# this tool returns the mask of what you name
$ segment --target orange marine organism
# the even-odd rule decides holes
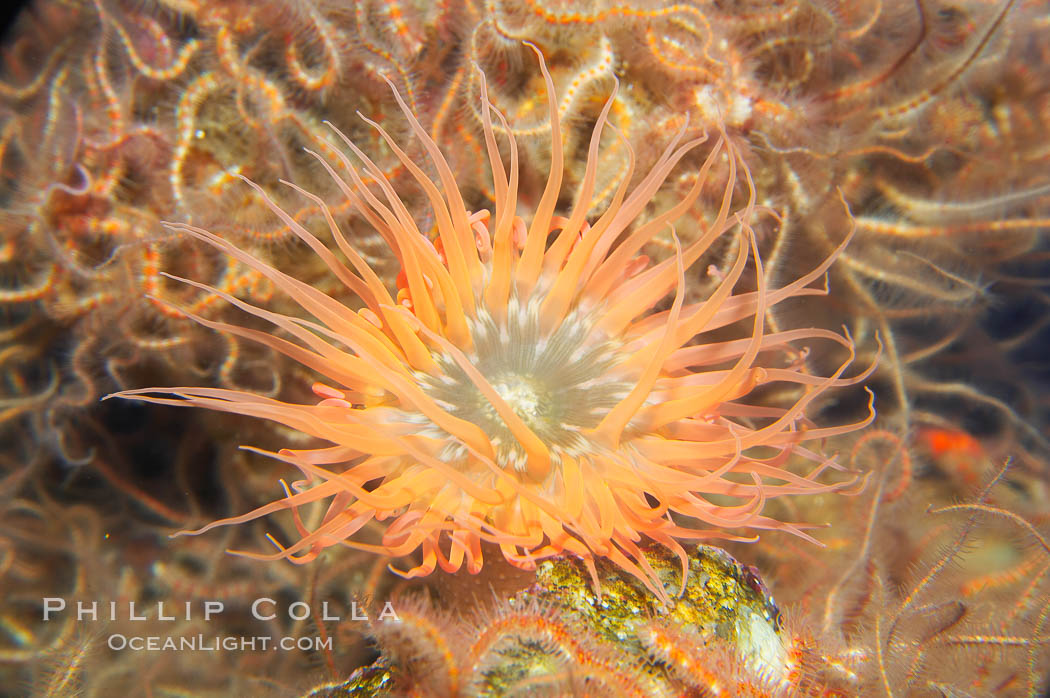
[[[398,573],[408,577],[482,567],[482,541],[495,544],[510,563],[529,570],[544,558],[571,552],[593,569],[596,555],[613,561],[665,599],[665,588],[640,552],[644,538],[666,545],[686,560],[681,541],[739,537],[731,532],[773,528],[806,537],[802,525],[775,520],[762,514],[767,499],[842,490],[856,478],[822,483],[821,474],[838,465],[799,444],[841,434],[871,422],[817,428],[805,416],[807,407],[827,389],[857,383],[869,373],[843,378],[854,351],[850,339],[818,328],[766,333],[766,311],[786,298],[824,292],[809,286],[825,273],[842,246],[810,272],[781,288],[768,288],[750,222],[757,208],[751,178],[732,143],[722,133],[681,202],[639,224],[638,219],[674,168],[708,137],[683,141],[685,128],[671,140],[648,173],[634,184],[628,171],[603,213],[590,223],[601,134],[607,126],[615,88],[594,126],[579,195],[567,218],[556,215],[563,174],[562,139],[554,84],[536,47],[546,86],[552,137],[550,175],[529,222],[518,216],[518,149],[504,116],[491,105],[481,76],[483,132],[495,196],[494,211],[468,211],[446,159],[398,94],[393,94],[441,181],[436,184],[378,124],[371,122],[428,198],[437,233],[433,241],[417,227],[420,212],[409,211],[380,169],[348,138],[342,140],[363,164],[363,173],[344,155],[336,167],[315,155],[351,204],[383,237],[402,267],[396,292],[372,270],[339,228],[323,200],[295,187],[325,213],[333,238],[350,266],[268,198],[269,206],[364,304],[356,311],[205,230],[179,223],[169,227],[204,240],[264,275],[314,317],[313,321],[277,314],[215,290],[230,303],[280,329],[274,334],[197,317],[201,324],[267,345],[320,374],[317,404],[292,404],[245,392],[213,388],[157,388],[123,391],[119,396],[166,404],[189,405],[264,418],[328,441],[330,447],[269,453],[303,473],[283,498],[243,515],[211,523],[189,535],[291,509],[301,538],[269,555],[246,553],[252,557],[307,562],[338,543],[398,558],[421,551],[418,565]],[[684,247],[672,231],[676,253],[667,260],[651,264],[640,249],[691,210],[717,162],[728,172],[718,212]],[[736,260],[707,299],[687,303],[688,279],[703,252],[721,236],[738,236]],[[791,342],[823,339],[845,347],[848,359],[828,377],[814,375],[785,352]],[[780,409],[745,401],[755,387],[770,382],[798,383],[794,404]],[[327,514],[314,530],[305,527],[298,508],[327,500]],[[704,342],[706,332],[748,322],[749,337]],[[370,521],[384,526],[379,545],[353,540]],[[755,271],[755,291],[734,293],[750,259]],[[746,204],[732,210],[738,174],[747,183]],[[802,475],[786,467],[791,456],[812,464]]]

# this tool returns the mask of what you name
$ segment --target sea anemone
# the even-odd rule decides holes
[[[304,477],[275,502],[187,533],[194,534],[290,509],[301,539],[271,555],[244,554],[305,564],[336,543],[393,557],[422,553],[404,577],[482,567],[482,542],[495,543],[509,563],[528,570],[547,557],[571,552],[593,569],[595,555],[610,559],[666,599],[664,587],[640,551],[644,537],[671,548],[687,564],[681,540],[741,539],[728,530],[778,529],[808,538],[801,524],[778,521],[761,513],[768,499],[842,490],[856,478],[826,484],[817,478],[837,463],[801,446],[800,442],[842,434],[871,422],[873,410],[862,423],[818,428],[805,417],[806,408],[828,388],[856,383],[868,374],[842,378],[854,354],[850,338],[816,328],[766,333],[765,317],[772,306],[788,298],[826,292],[809,286],[823,275],[842,247],[809,272],[782,288],[768,288],[750,222],[759,213],[749,173],[732,142],[722,130],[682,200],[639,225],[635,223],[678,163],[708,138],[685,140],[684,126],[628,194],[635,156],[619,131],[631,164],[603,213],[590,225],[600,143],[616,88],[596,121],[576,202],[566,219],[555,215],[563,177],[562,139],[554,86],[540,51],[534,47],[545,82],[552,138],[550,176],[528,224],[518,215],[519,152],[505,118],[490,102],[480,76],[483,132],[495,195],[494,211],[467,211],[449,164],[392,85],[394,96],[439,177],[440,189],[380,125],[368,120],[428,197],[437,233],[426,236],[379,167],[350,140],[336,131],[367,171],[364,175],[342,154],[336,167],[312,152],[357,212],[383,237],[402,267],[394,293],[355,250],[320,197],[288,184],[317,205],[348,265],[250,182],[272,210],[364,305],[356,311],[205,230],[178,223],[167,227],[200,239],[261,273],[317,319],[311,321],[272,312],[185,278],[283,331],[281,336],[190,315],[205,326],[265,344],[322,375],[317,404],[291,404],[251,393],[217,388],[157,388],[123,391],[118,396],[164,404],[190,405],[267,419],[331,443],[330,447],[264,453],[296,466]],[[739,235],[735,259],[705,299],[687,303],[687,272],[715,240],[724,235]],[[828,377],[812,375],[801,359],[757,362],[759,355],[785,357],[792,342],[825,339],[845,347],[848,359]],[[696,239],[683,247],[670,224],[690,213],[717,162],[728,173],[719,209],[710,222],[690,221]],[[743,401],[757,386],[771,382],[797,383],[793,404],[783,409]],[[669,228],[676,254],[656,264],[641,254],[642,247]],[[327,513],[312,531],[305,526],[298,508],[328,499]],[[704,334],[739,323],[753,327],[747,337],[702,341]],[[383,522],[378,545],[352,540],[369,522]],[[751,258],[755,290],[733,293]],[[747,182],[747,202],[732,212],[737,179]],[[811,464],[802,475],[787,468],[792,453]],[[496,136],[508,137],[509,169]]]

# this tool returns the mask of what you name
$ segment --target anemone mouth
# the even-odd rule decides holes
[[[484,308],[469,324],[474,349],[467,355],[471,363],[528,428],[548,446],[553,464],[559,464],[564,455],[578,456],[594,446],[584,434],[598,425],[606,414],[630,392],[631,381],[615,374],[615,368],[622,360],[619,343],[601,336],[591,315],[578,310],[572,312],[552,330],[545,330],[540,318],[541,299],[535,297],[525,304],[512,300],[505,318],[499,322]],[[523,472],[527,466],[529,456],[490,401],[450,354],[439,354],[435,357],[441,372],[436,375],[421,373],[417,377],[426,392],[455,416],[480,426],[496,449],[496,461],[501,467]],[[465,449],[447,434],[442,435],[450,442],[440,456],[452,462],[465,462],[470,457]]]

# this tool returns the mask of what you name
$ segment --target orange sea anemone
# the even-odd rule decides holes
[[[854,354],[850,339],[819,328],[766,334],[764,320],[771,306],[791,297],[825,292],[808,286],[823,275],[839,251],[784,288],[768,289],[750,223],[756,207],[750,177],[731,141],[721,134],[682,201],[638,226],[633,224],[678,163],[707,138],[683,141],[683,128],[629,194],[630,170],[605,210],[591,225],[584,219],[592,206],[600,140],[616,90],[596,120],[579,195],[567,219],[555,215],[563,174],[561,131],[553,82],[537,49],[547,91],[552,142],[550,177],[528,225],[518,215],[518,151],[504,116],[490,104],[481,76],[483,131],[495,195],[494,211],[468,212],[448,163],[395,90],[394,96],[440,177],[440,189],[379,125],[369,121],[429,198],[437,234],[431,242],[379,168],[346,137],[342,138],[374,181],[370,186],[346,156],[338,158],[348,180],[315,154],[354,208],[382,235],[402,267],[394,294],[353,248],[321,198],[290,185],[319,206],[348,265],[249,182],[277,215],[365,305],[356,311],[204,230],[179,223],[168,227],[202,239],[259,272],[316,318],[316,322],[281,315],[188,280],[284,331],[280,336],[197,317],[207,327],[263,343],[322,375],[317,404],[291,404],[245,392],[212,388],[131,389],[118,395],[162,404],[191,405],[268,419],[332,443],[331,447],[266,454],[295,465],[303,476],[283,498],[241,516],[216,521],[190,535],[290,508],[301,539],[274,554],[251,557],[308,562],[336,543],[400,558],[421,550],[420,564],[399,574],[414,578],[435,570],[482,569],[482,541],[497,544],[508,562],[528,570],[544,558],[569,552],[583,559],[593,573],[595,556],[606,557],[637,577],[663,599],[667,593],[639,550],[643,537],[665,544],[685,560],[681,539],[737,538],[725,529],[781,529],[806,537],[800,526],[762,515],[767,499],[840,490],[850,482],[821,483],[817,477],[836,464],[800,446],[800,442],[842,434],[869,422],[816,429],[805,417],[806,408],[828,388],[856,383],[867,375],[841,377]],[[684,249],[671,230],[677,254],[653,265],[639,252],[644,245],[690,211],[717,162],[729,171],[717,214]],[[708,298],[687,304],[687,271],[721,235],[740,236],[735,261]],[[801,360],[757,366],[759,354],[782,356],[791,342],[828,339],[848,349],[849,359],[827,378],[810,374]],[[743,402],[756,386],[770,382],[798,383],[797,400],[784,410]],[[743,321],[754,324],[749,338],[702,342],[703,334]],[[329,499],[326,515],[312,531],[305,526],[298,508]],[[380,545],[351,539],[369,522],[385,522]],[[755,291],[733,293],[750,257],[754,261]],[[731,212],[738,175],[749,184],[746,204]],[[786,468],[791,453],[813,464],[804,475]],[[497,132],[509,135],[509,170],[497,143]],[[670,309],[653,308],[672,293]]]

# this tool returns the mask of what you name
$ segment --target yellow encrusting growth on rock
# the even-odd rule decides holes
[[[507,121],[489,102],[482,75],[482,121],[495,198],[494,211],[468,212],[448,163],[399,94],[393,93],[438,176],[440,189],[379,125],[371,122],[422,188],[432,208],[436,239],[426,236],[378,166],[346,137],[338,134],[364,165],[364,174],[340,153],[343,177],[319,155],[313,153],[351,204],[382,236],[402,266],[395,294],[352,247],[321,198],[290,185],[319,206],[348,265],[249,181],[274,212],[365,305],[357,312],[205,230],[180,223],[169,227],[207,242],[261,274],[315,317],[317,323],[275,313],[213,289],[227,301],[283,330],[281,336],[190,315],[205,326],[267,345],[325,376],[317,404],[291,404],[246,392],[211,388],[140,389],[117,395],[163,404],[192,405],[268,419],[333,443],[327,448],[267,453],[298,468],[303,476],[282,499],[240,516],[214,522],[192,534],[290,509],[302,539],[260,559],[312,560],[327,546],[341,544],[398,558],[422,550],[420,564],[400,574],[413,578],[435,570],[481,569],[483,541],[497,544],[507,560],[523,569],[565,551],[581,558],[593,572],[595,556],[608,558],[666,599],[666,591],[640,551],[643,536],[667,546],[685,561],[681,540],[738,538],[724,529],[780,529],[808,538],[800,526],[763,516],[764,503],[775,497],[842,490],[853,481],[824,484],[817,477],[837,464],[799,446],[801,441],[842,434],[870,422],[817,428],[805,419],[806,408],[828,388],[858,383],[869,373],[842,378],[854,352],[850,339],[822,329],[765,332],[766,311],[786,298],[822,292],[808,287],[827,271],[844,244],[810,272],[781,288],[768,289],[750,223],[756,207],[750,176],[733,143],[721,132],[689,192],[672,208],[634,226],[674,168],[708,136],[684,140],[685,128],[671,140],[649,172],[630,191],[631,167],[598,219],[589,224],[601,138],[616,90],[595,122],[577,203],[566,219],[556,215],[563,173],[561,130],[554,84],[536,47],[546,85],[553,155],[547,184],[528,224],[518,216],[518,151],[509,135],[509,169],[505,168],[492,118],[509,134]],[[728,174],[718,212],[684,247],[672,231],[676,255],[655,265],[639,254],[643,246],[693,208],[716,162],[724,163]],[[757,365],[759,354],[781,352],[790,343],[816,338],[845,346],[850,358],[828,377],[814,376],[796,362],[781,368]],[[709,246],[722,235],[739,235],[736,259],[711,296],[699,302],[686,302],[687,274]],[[800,385],[796,402],[781,409],[741,402],[757,385],[781,381]],[[699,335],[743,321],[754,323],[749,338],[704,343]],[[330,499],[324,519],[312,531],[303,524],[298,507]],[[388,522],[378,546],[352,540],[366,523]],[[733,293],[750,259],[755,267],[755,291]],[[803,476],[784,467],[792,453],[815,463]],[[746,204],[732,210],[738,180],[747,182]],[[670,309],[654,310],[670,294]],[[761,445],[764,457],[749,455]]]

